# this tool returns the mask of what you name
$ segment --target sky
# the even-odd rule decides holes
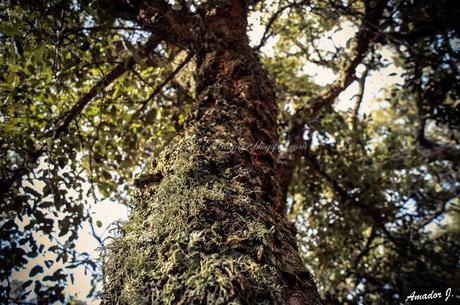
[[[127,206],[108,200],[102,200],[96,204],[95,201],[89,198],[85,198],[87,201],[86,209],[91,211],[93,222],[93,227],[97,236],[103,240],[111,235],[110,231],[115,221],[126,220],[128,217],[129,211]],[[69,295],[75,295],[77,299],[84,300],[89,304],[100,304],[97,300],[86,299],[86,296],[91,288],[90,282],[91,280],[90,273],[85,273],[84,268],[76,268],[68,271],[74,272],[74,283],[69,282],[66,291]],[[91,258],[96,259],[99,257],[99,243],[92,233],[92,229],[89,223],[85,222],[79,232],[79,237],[75,244],[76,248],[79,253],[87,252]],[[50,260],[55,261],[55,255],[49,252],[43,256],[40,256],[30,261],[26,268],[13,274],[13,278],[22,281],[26,281],[30,279],[29,275],[31,268],[38,264],[44,265],[45,260]],[[55,240],[50,240],[48,236],[41,234],[34,233],[34,237],[38,242],[48,246],[55,245]],[[62,262],[55,262],[44,274],[37,275],[35,279],[51,274],[58,269],[64,267]],[[33,185],[25,181],[24,186],[31,186],[38,192],[42,193],[44,182],[37,182]],[[39,167],[35,170],[43,169],[47,166],[42,157]],[[71,189],[67,195],[77,198],[77,193]],[[65,236],[60,238],[56,238],[60,243],[65,244]],[[100,221],[103,225],[97,228],[96,221]],[[28,220],[25,218],[21,225],[27,225]],[[96,191],[96,195],[100,198],[103,196]],[[69,170],[65,167],[63,171]]]
[[[370,72],[366,82],[366,88],[363,101],[360,111],[368,113],[380,107],[379,100],[383,94],[382,90],[402,81],[401,76],[402,71],[390,63],[388,67],[375,71]],[[103,225],[99,228],[95,227],[96,234],[101,238],[104,239],[110,236],[110,228],[114,222],[127,219],[129,211],[126,206],[108,200],[104,200],[97,204],[93,203],[87,207],[91,209],[94,221],[100,220]],[[96,300],[90,300],[85,297],[90,289],[90,277],[84,274],[80,267],[74,270],[74,284],[70,284],[67,288],[67,293],[71,294],[75,294],[78,299],[85,300],[91,305],[100,303]],[[88,252],[93,258],[97,259],[99,253],[97,249],[99,245],[98,241],[93,237],[91,228],[89,224],[85,223],[81,229],[79,237],[76,246],[79,252]],[[336,77],[332,70],[320,67],[311,63],[306,63],[303,70],[313,78],[318,84],[326,86],[334,81]],[[358,90],[358,84],[355,82],[339,96],[338,100],[334,106],[336,110],[346,110],[354,105],[355,101],[355,96]],[[349,38],[353,37],[356,31],[356,27],[349,23],[342,24],[342,29],[333,33],[332,38],[333,42],[338,46],[344,46]],[[259,23],[260,15],[254,14],[249,20],[252,30],[249,34],[251,42],[255,45],[259,41],[263,34],[265,27]],[[41,262],[51,257],[43,257],[30,264],[27,269],[15,274],[14,278],[21,280],[29,280],[28,275],[32,267],[41,260]],[[276,42],[274,39],[269,39],[262,52],[269,56],[273,54],[273,47]],[[393,54],[390,50],[385,49],[380,52],[384,59],[391,63]],[[331,41],[325,39],[319,42],[319,46],[324,49],[332,48]],[[42,236],[37,238],[50,244],[54,243]],[[358,76],[363,70],[362,66],[358,68]],[[63,265],[56,264],[52,267],[57,268]],[[42,186],[33,186],[39,190]]]

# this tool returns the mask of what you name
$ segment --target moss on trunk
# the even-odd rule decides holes
[[[197,63],[196,79],[199,103],[189,117],[183,132],[164,150],[155,167],[148,170],[148,174],[163,178],[155,183],[146,184],[136,198],[134,208],[121,236],[111,244],[104,268],[106,279],[103,298],[106,304],[319,304],[320,300],[313,279],[301,262],[295,240],[295,227],[276,211],[279,201],[279,186],[275,178],[277,152],[264,149],[255,144],[273,145],[277,142],[275,97],[271,82],[247,43],[245,15],[237,12],[243,8],[236,5],[207,20],[202,43],[196,47]]]

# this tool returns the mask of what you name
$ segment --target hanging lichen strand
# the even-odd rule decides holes
[[[295,238],[295,227],[275,210],[279,196],[279,187],[275,179],[276,152],[258,147],[257,143],[272,145],[276,143],[276,110],[274,92],[266,73],[249,47],[247,42],[245,9],[238,0],[233,5],[206,19],[201,42],[195,51],[197,62],[196,80],[199,102],[187,121],[185,129],[163,152],[154,168],[149,169],[146,174],[162,178],[143,187],[140,191],[130,218],[123,230],[123,236],[112,243],[104,270],[107,280],[103,296],[104,304],[320,304],[313,279],[303,265],[298,254]]]

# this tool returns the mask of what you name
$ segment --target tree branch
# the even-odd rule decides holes
[[[309,153],[306,157],[313,169],[321,176],[322,176],[331,187],[333,191],[337,194],[345,205],[351,205],[363,211],[372,221],[375,227],[381,230],[381,231],[393,245],[397,247],[399,251],[404,251],[404,249],[409,249],[415,254],[421,254],[420,250],[411,242],[404,238],[396,236],[386,228],[385,215],[380,211],[365,203],[360,201],[356,197],[349,194],[346,189],[341,186],[339,182],[332,177],[323,169],[314,155]]]
[[[68,127],[71,122],[78,116],[95,96],[102,90],[121,76],[127,71],[133,68],[136,62],[134,56],[131,56],[122,63],[118,64],[115,68],[100,80],[86,93],[82,95],[75,105],[58,119],[58,126],[55,130],[51,131],[54,139],[58,138]],[[156,35],[152,35],[141,52],[146,55],[149,51],[157,46],[161,40],[160,37]]]
[[[370,68],[366,67],[359,81],[359,87],[358,92],[356,96],[356,102],[353,109],[351,119],[352,125],[354,130],[356,130],[358,119],[359,112],[363,99],[364,96],[366,79],[368,75],[369,69]]]
[[[165,78],[163,82],[158,85],[155,89],[148,97],[145,101],[142,102],[142,106],[135,112],[131,118],[131,122],[140,117],[142,113],[145,109],[148,104],[164,87],[166,85],[174,79],[174,78],[184,67],[193,57],[194,53],[189,53],[185,59]]]
[[[427,138],[425,133],[427,120],[426,116],[422,116],[418,136],[418,141],[420,145],[421,151],[421,156],[426,159],[429,163],[441,160],[445,160],[450,161],[458,166],[460,163],[460,150],[454,147],[437,143]],[[421,107],[421,105],[418,106]]]
[[[387,1],[369,1],[374,4],[371,8],[369,3],[366,8],[366,13],[359,29],[355,37],[356,44],[351,53],[353,58],[350,62],[345,64],[338,78],[332,84],[322,91],[317,96],[310,99],[306,106],[300,109],[294,114],[288,134],[288,145],[302,145],[305,126],[309,121],[314,119],[321,110],[332,105],[337,96],[342,92],[355,80],[355,72],[357,67],[363,60],[366,55],[372,41],[376,36],[377,31],[375,30],[383,14]],[[296,166],[302,155],[301,150],[296,150],[289,152],[281,156],[279,160],[278,180],[282,190],[282,199],[285,203],[289,185],[293,175]]]
[[[136,62],[133,56],[132,56],[114,68],[110,73],[105,76],[92,87],[90,91],[81,96],[75,105],[61,116],[56,123],[57,127],[45,134],[45,137],[51,137],[55,140],[65,132],[72,121],[80,114],[93,98],[95,96],[102,90],[122,75],[133,67]],[[0,199],[3,199],[6,194],[8,193],[15,183],[21,180],[21,178],[29,172],[31,167],[36,164],[39,159],[46,150],[44,146],[31,152],[29,160],[27,164],[13,171],[12,172],[11,177],[0,181]],[[145,55],[152,49],[156,47],[161,40],[161,37],[157,35],[152,35],[147,42],[141,53]]]
[[[296,7],[304,5],[311,2],[308,0],[302,0],[304,1],[297,2],[293,2],[283,6],[276,11],[268,20],[267,24],[266,24],[264,32],[260,41],[258,45],[254,47],[254,50],[257,51],[261,49],[272,35],[274,34],[270,32],[271,28],[275,22],[282,14],[285,10]]]
[[[197,25],[200,19],[184,10],[174,10],[165,0],[155,0],[151,1],[143,0],[104,0],[103,3],[107,9],[107,13],[112,14],[117,17],[132,21],[140,25],[145,31],[149,31],[153,33],[161,33],[165,41],[181,46],[189,50],[194,44],[201,42],[197,38]]]

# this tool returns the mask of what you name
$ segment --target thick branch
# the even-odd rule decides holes
[[[92,99],[102,89],[119,77],[126,71],[132,67],[134,63],[133,56],[125,62],[116,67],[102,79],[88,92],[81,97],[76,104],[59,119],[57,124],[59,124],[56,128],[47,133],[46,136],[52,136],[55,140],[66,131],[70,123],[82,112],[85,107]],[[11,177],[0,182],[1,189],[0,198],[3,198],[4,195],[9,192],[14,183],[20,181],[20,179],[30,171],[30,167],[26,165],[13,171]],[[32,166],[36,164],[41,155],[46,151],[43,147],[31,153],[31,157],[28,164]]]
[[[442,215],[447,211],[447,205],[449,202],[449,200],[443,200],[439,203],[438,204],[437,209],[430,215],[421,221],[419,225],[418,226],[419,230],[422,229],[431,223],[437,218]]]
[[[77,103],[69,110],[64,113],[59,120],[58,127],[54,131],[53,138],[57,138],[67,129],[69,125],[83,110],[96,95],[103,89],[117,79],[133,66],[135,62],[132,56],[125,61],[116,66],[112,71],[105,76],[92,87],[88,92],[81,96]]]
[[[423,103],[426,99],[422,86],[422,74],[421,70],[417,65],[415,73],[417,81],[414,87],[415,100],[416,104],[419,123],[419,127],[417,137],[417,141],[419,145],[421,157],[425,159],[429,163],[442,160],[446,160],[451,162],[457,166],[460,164],[460,150],[454,147],[437,143],[427,138],[426,133],[426,126],[429,115],[423,106]],[[396,162],[395,166],[404,166],[406,158],[402,158],[396,158],[396,160],[401,162]]]
[[[421,113],[419,109],[419,113],[421,122],[418,137],[418,141],[420,145],[420,154],[429,163],[437,161],[444,160],[451,161],[453,164],[460,165],[460,150],[454,147],[437,143],[427,138],[425,133],[426,131],[426,123],[427,119],[425,115]],[[417,102],[419,107],[421,108],[420,102]]]
[[[345,90],[355,79],[355,72],[357,67],[362,61],[366,55],[372,40],[376,36],[376,32],[375,28],[382,15],[387,1],[378,1],[377,5],[366,15],[355,38],[356,42],[354,49],[352,51],[352,60],[344,66],[338,78],[328,87],[317,96],[311,99],[306,106],[302,108],[298,111],[298,115],[301,119],[298,123],[305,124],[308,119],[311,119],[317,115],[320,110],[329,105],[337,98],[339,94]]]
[[[293,117],[288,135],[288,141],[289,145],[302,145],[305,126],[310,120],[314,119],[321,110],[331,105],[341,92],[343,92],[355,79],[355,72],[357,67],[362,61],[366,55],[370,45],[376,34],[376,28],[383,14],[387,1],[371,1],[375,6],[366,8],[366,14],[355,38],[356,42],[354,49],[351,51],[353,58],[349,63],[345,65],[337,79],[317,96],[310,99],[306,106],[300,109]],[[296,166],[302,155],[302,151],[298,150],[284,155],[280,159],[279,164],[278,177],[282,190],[284,202],[286,198],[289,185],[293,175]]]
[[[385,166],[386,169],[394,170],[398,170],[412,168],[424,164],[431,163],[439,161],[447,161],[452,162],[452,164],[458,167],[460,166],[460,150],[452,146],[442,145],[431,142],[430,147],[421,145],[419,147],[419,151],[416,152],[415,155],[420,157],[420,159],[414,159],[414,153],[407,153],[405,154],[399,153],[390,157],[389,162]]]
[[[450,161],[458,166],[460,165],[460,150],[453,147],[451,147],[443,145],[432,143],[436,146],[430,150],[432,151],[426,150],[422,152],[422,156],[425,157],[428,162],[433,162],[441,160],[445,160]]]
[[[161,34],[163,39],[168,42],[182,46],[184,48],[191,49],[192,46],[199,42],[197,30],[198,19],[191,15],[185,10],[178,11],[172,9],[166,1],[160,0],[149,1],[143,0],[122,0],[108,1],[101,1],[107,9],[107,13],[112,14],[118,17],[135,22],[141,26],[145,31]]]

